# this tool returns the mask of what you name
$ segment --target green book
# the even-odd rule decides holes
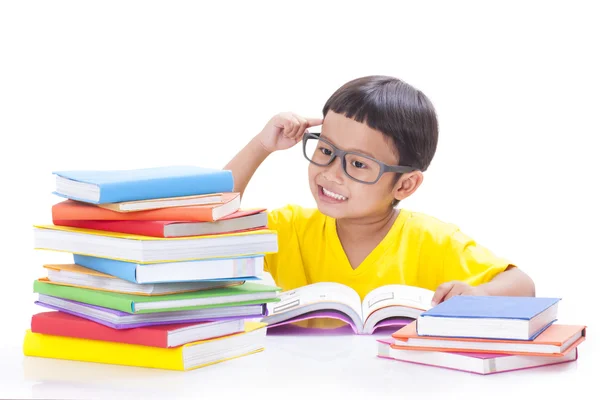
[[[215,308],[227,306],[236,306],[260,304],[279,301],[277,297],[278,287],[248,282],[238,286],[192,292],[155,296],[147,296],[109,292],[75,287],[57,285],[36,280],[34,284],[34,292],[41,294],[121,311],[132,314],[164,312],[196,309]]]

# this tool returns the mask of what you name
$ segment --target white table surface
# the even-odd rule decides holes
[[[199,398],[208,399],[237,398],[329,398],[336,396],[347,398],[406,398],[409,393],[411,398],[508,398],[511,394],[517,398],[569,398],[590,388],[595,392],[596,384],[600,379],[600,370],[594,367],[595,344],[590,339],[581,345],[579,361],[565,364],[485,376],[376,358],[376,338],[387,337],[391,331],[377,333],[371,336],[359,336],[342,332],[322,334],[299,334],[285,329],[270,332],[267,338],[267,347],[264,352],[192,371],[180,372],[27,357],[23,356],[20,346],[0,347],[0,398],[91,398],[95,399],[138,398]]]

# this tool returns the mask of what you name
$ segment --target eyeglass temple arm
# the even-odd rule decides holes
[[[413,167],[407,166],[391,166],[383,164],[383,172],[390,172],[403,173],[412,172],[417,170],[418,169]]]

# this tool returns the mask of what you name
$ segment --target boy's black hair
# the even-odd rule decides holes
[[[411,166],[421,171],[425,171],[431,163],[436,150],[438,139],[438,124],[435,110],[430,100],[420,91],[399,79],[388,76],[375,75],[358,78],[344,84],[328,99],[323,109],[323,117],[330,110],[362,123],[366,122],[368,126],[381,132],[392,139],[401,165]]]

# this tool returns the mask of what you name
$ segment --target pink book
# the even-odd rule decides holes
[[[389,338],[384,340],[378,340],[378,357],[424,365],[432,366],[484,375],[558,364],[575,361],[578,357],[577,347],[561,357],[547,356],[530,356],[488,353],[468,353],[410,350],[402,350],[390,347],[395,342]]]

